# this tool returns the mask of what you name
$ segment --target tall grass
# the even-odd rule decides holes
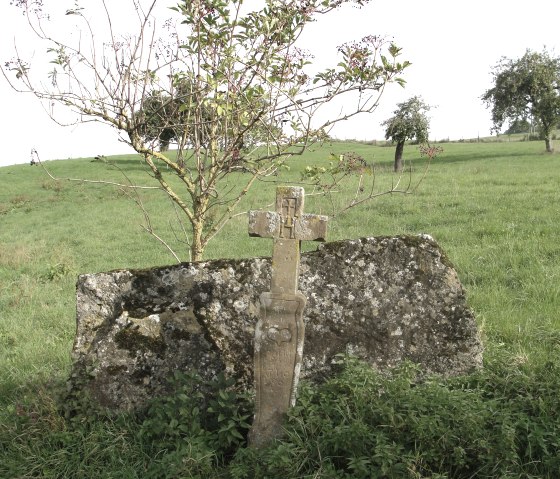
[[[0,460],[0,477],[147,477],[148,464],[166,455],[147,445],[133,433],[140,427],[138,417],[78,424],[65,422],[57,413],[57,398],[64,390],[75,326],[75,278],[78,273],[124,268],[142,268],[174,262],[172,255],[141,228],[143,214],[124,192],[117,188],[74,182],[50,180],[38,166],[24,165],[0,168]],[[560,340],[558,310],[560,290],[560,227],[559,154],[544,155],[541,142],[513,142],[509,143],[448,143],[414,195],[387,195],[333,218],[329,227],[329,240],[364,236],[429,233],[438,241],[456,266],[478,320],[487,348],[487,376],[480,380],[464,380],[462,389],[474,389],[479,401],[485,401],[493,385],[502,384],[496,370],[520,387],[537,388],[537,376],[545,389],[531,393],[535,402],[556,386],[551,377],[557,371]],[[363,144],[337,142],[318,149],[293,162],[290,172],[278,180],[288,183],[299,181],[304,165],[328,163],[329,155],[355,151],[377,166],[375,180],[380,191],[389,187],[394,180],[391,168],[393,149]],[[135,184],[154,184],[139,159],[133,156],[109,157],[119,168],[86,159],[48,162],[49,169],[57,176],[125,181],[120,168]],[[235,217],[206,250],[206,258],[270,255],[270,242],[248,237],[245,216]],[[167,199],[158,191],[142,190],[140,196],[159,233],[186,259],[186,246],[179,241],[176,216]],[[549,417],[542,427],[544,449],[538,455],[540,463],[558,453],[558,442],[545,435],[554,433],[559,413],[547,404],[541,412],[527,411],[527,430]],[[259,183],[242,205],[245,209],[265,207],[274,201],[274,181]],[[329,200],[315,195],[306,198],[306,211],[332,214],[332,205],[341,206],[349,199],[338,193]],[[538,477],[553,469],[525,467],[527,459],[517,458],[519,468],[510,477]],[[421,175],[423,162],[414,146],[406,146],[405,158],[413,161],[413,180]],[[255,458],[245,458],[226,474],[242,476]],[[516,403],[517,392],[510,387],[502,393],[502,403]],[[186,451],[180,460],[195,463],[200,450],[191,444],[192,457]],[[503,414],[510,414],[517,436],[521,417],[506,408]],[[204,466],[222,468],[211,456],[204,456]],[[442,472],[431,466],[431,472],[456,477],[469,477],[456,472]],[[500,402],[483,404],[479,413],[489,407],[501,408]],[[298,445],[292,441],[283,446],[286,451]],[[342,477],[325,472],[314,477]],[[365,457],[366,467],[374,468],[371,458]],[[322,465],[325,471],[334,466],[327,461]],[[212,477],[207,469],[197,477]],[[450,384],[442,388],[459,393]],[[312,436],[310,448],[320,439]],[[312,409],[303,413],[311,419]]]

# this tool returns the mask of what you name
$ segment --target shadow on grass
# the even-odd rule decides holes
[[[491,151],[480,153],[473,154],[465,153],[444,152],[436,161],[447,164],[483,160],[487,160],[500,161],[515,158],[521,158],[526,157],[528,160],[535,157],[535,153],[514,151],[510,152],[506,152],[502,155],[496,155],[496,151]],[[543,156],[545,153],[543,150]]]

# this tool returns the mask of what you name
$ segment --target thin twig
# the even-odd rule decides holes
[[[48,176],[54,181],[66,181],[83,183],[98,184],[120,187],[121,188],[135,189],[156,190],[161,190],[162,188],[158,186],[140,186],[132,184],[125,184],[103,180],[91,180],[80,178],[61,177],[57,177],[52,174],[41,160],[37,151],[34,147],[31,151],[31,157],[33,163],[38,163],[43,169]]]

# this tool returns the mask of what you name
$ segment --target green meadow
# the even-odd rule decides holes
[[[485,345],[485,370],[468,377],[448,381],[438,380],[414,388],[414,367],[408,364],[391,379],[371,373],[350,359],[341,368],[341,375],[320,389],[303,386],[302,399],[291,417],[287,439],[271,450],[259,453],[244,449],[243,440],[223,439],[230,448],[225,454],[209,429],[197,439],[171,431],[157,436],[154,417],[87,418],[68,420],[59,414],[75,328],[75,285],[77,274],[125,268],[142,268],[176,262],[165,247],[141,228],[147,213],[157,233],[185,260],[189,258],[172,203],[158,190],[130,190],[96,183],[50,179],[40,166],[20,165],[0,168],[0,477],[238,477],[556,477],[560,467],[560,409],[555,399],[560,383],[560,154],[545,154],[543,142],[506,141],[446,143],[424,177],[426,162],[414,145],[406,145],[405,158],[412,170],[400,179],[403,189],[410,183],[412,194],[387,193],[337,215],[355,194],[351,184],[326,198],[307,188],[306,211],[331,215],[329,241],[366,236],[428,233],[437,240],[457,269],[478,322]],[[387,191],[398,179],[391,170],[394,148],[355,142],[332,142],[291,161],[289,171],[255,184],[239,210],[271,207],[277,183],[299,183],[305,166],[329,164],[329,156],[354,151],[375,166],[375,175],[367,175],[363,190]],[[45,162],[45,167],[56,177],[155,185],[138,156],[110,156],[107,163],[84,159]],[[205,259],[271,255],[270,241],[248,237],[245,214],[235,217],[206,248]],[[178,404],[162,401],[158,420],[169,425]],[[222,407],[238,412],[237,397]],[[244,421],[231,419],[243,437]],[[237,185],[245,178],[239,173],[228,180]],[[202,421],[203,426],[212,423],[189,416],[185,421]],[[378,403],[375,415],[369,403]],[[351,425],[342,432],[339,424]]]

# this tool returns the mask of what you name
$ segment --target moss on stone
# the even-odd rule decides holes
[[[110,365],[105,370],[107,374],[111,376],[115,376],[120,374],[126,371],[127,367],[123,365]]]
[[[139,350],[145,352],[151,352],[159,355],[163,355],[166,349],[166,345],[162,338],[143,335],[138,329],[126,328],[115,334],[115,343],[121,348],[129,351],[133,353]]]
[[[183,329],[175,328],[171,330],[170,337],[173,341],[182,340],[187,341],[191,339],[192,335],[191,333]]]

